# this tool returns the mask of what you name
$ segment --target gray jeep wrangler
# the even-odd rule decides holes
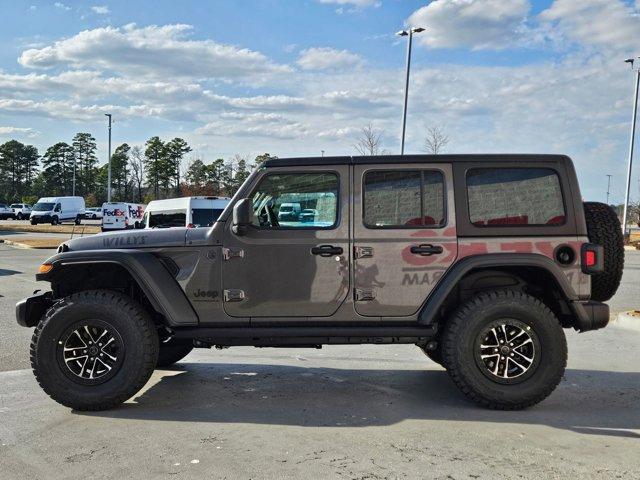
[[[31,345],[31,364],[39,384],[55,401],[77,410],[100,410],[114,407],[140,391],[156,367],[166,367],[186,356],[194,348],[238,346],[316,348],[326,344],[415,344],[431,359],[445,368],[464,395],[488,408],[521,410],[546,398],[559,383],[567,362],[567,348],[563,327],[584,331],[606,327],[610,314],[606,302],[618,288],[623,269],[623,238],[616,214],[605,204],[583,203],[571,159],[556,155],[410,155],[404,156],[334,157],[268,160],[251,175],[211,228],[178,228],[110,233],[67,241],[40,268],[36,278],[50,283],[50,291],[38,292],[16,305],[18,324],[35,328]],[[280,215],[282,204],[301,206]]]

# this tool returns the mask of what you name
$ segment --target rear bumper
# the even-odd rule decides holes
[[[604,328],[608,324],[610,317],[610,310],[608,305],[600,302],[592,301],[580,301],[576,302],[572,302],[572,306],[576,315],[575,328],[581,332],[582,332]]]
[[[49,307],[54,303],[52,297],[52,292],[42,292],[36,291],[33,295],[22,300],[16,304],[16,319],[18,324],[25,327],[33,327],[38,323]]]

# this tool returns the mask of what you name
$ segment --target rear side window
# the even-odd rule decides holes
[[[439,171],[414,170],[410,171],[396,171],[374,170],[366,173],[364,177],[363,193],[363,223],[368,228],[419,228],[423,227],[436,228],[444,226],[445,222],[444,191],[444,181],[443,174]]]
[[[214,222],[218,219],[220,215],[223,211],[223,209],[217,209],[195,208],[191,210],[192,216],[192,223],[197,227],[208,227],[212,226]]]
[[[546,168],[479,168],[468,170],[467,177],[468,203],[470,220],[473,225],[480,227],[564,225],[566,216],[559,177],[554,170]]]

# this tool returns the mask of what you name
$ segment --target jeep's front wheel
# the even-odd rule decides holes
[[[468,398],[488,408],[506,410],[516,410],[526,408],[543,400],[555,389],[564,374],[567,358],[567,348],[565,336],[559,321],[549,308],[536,298],[521,292],[504,290],[480,294],[461,307],[447,324],[443,336],[442,355],[444,364],[453,381]]]
[[[154,324],[141,306],[127,296],[103,289],[76,293],[57,302],[46,314],[34,331],[30,352],[32,368],[38,382],[47,394],[60,404],[78,410],[103,410],[111,408],[125,401],[141,389],[148,380],[156,365],[158,354],[158,335]]]
[[[166,343],[160,343],[157,363],[157,367],[168,367],[183,359],[185,357],[193,350],[193,346],[191,343],[183,342],[178,342],[174,340]]]

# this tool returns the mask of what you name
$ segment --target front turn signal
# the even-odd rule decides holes
[[[44,263],[39,266],[38,271],[39,274],[44,274],[48,273],[53,269],[53,265],[49,263]]]

